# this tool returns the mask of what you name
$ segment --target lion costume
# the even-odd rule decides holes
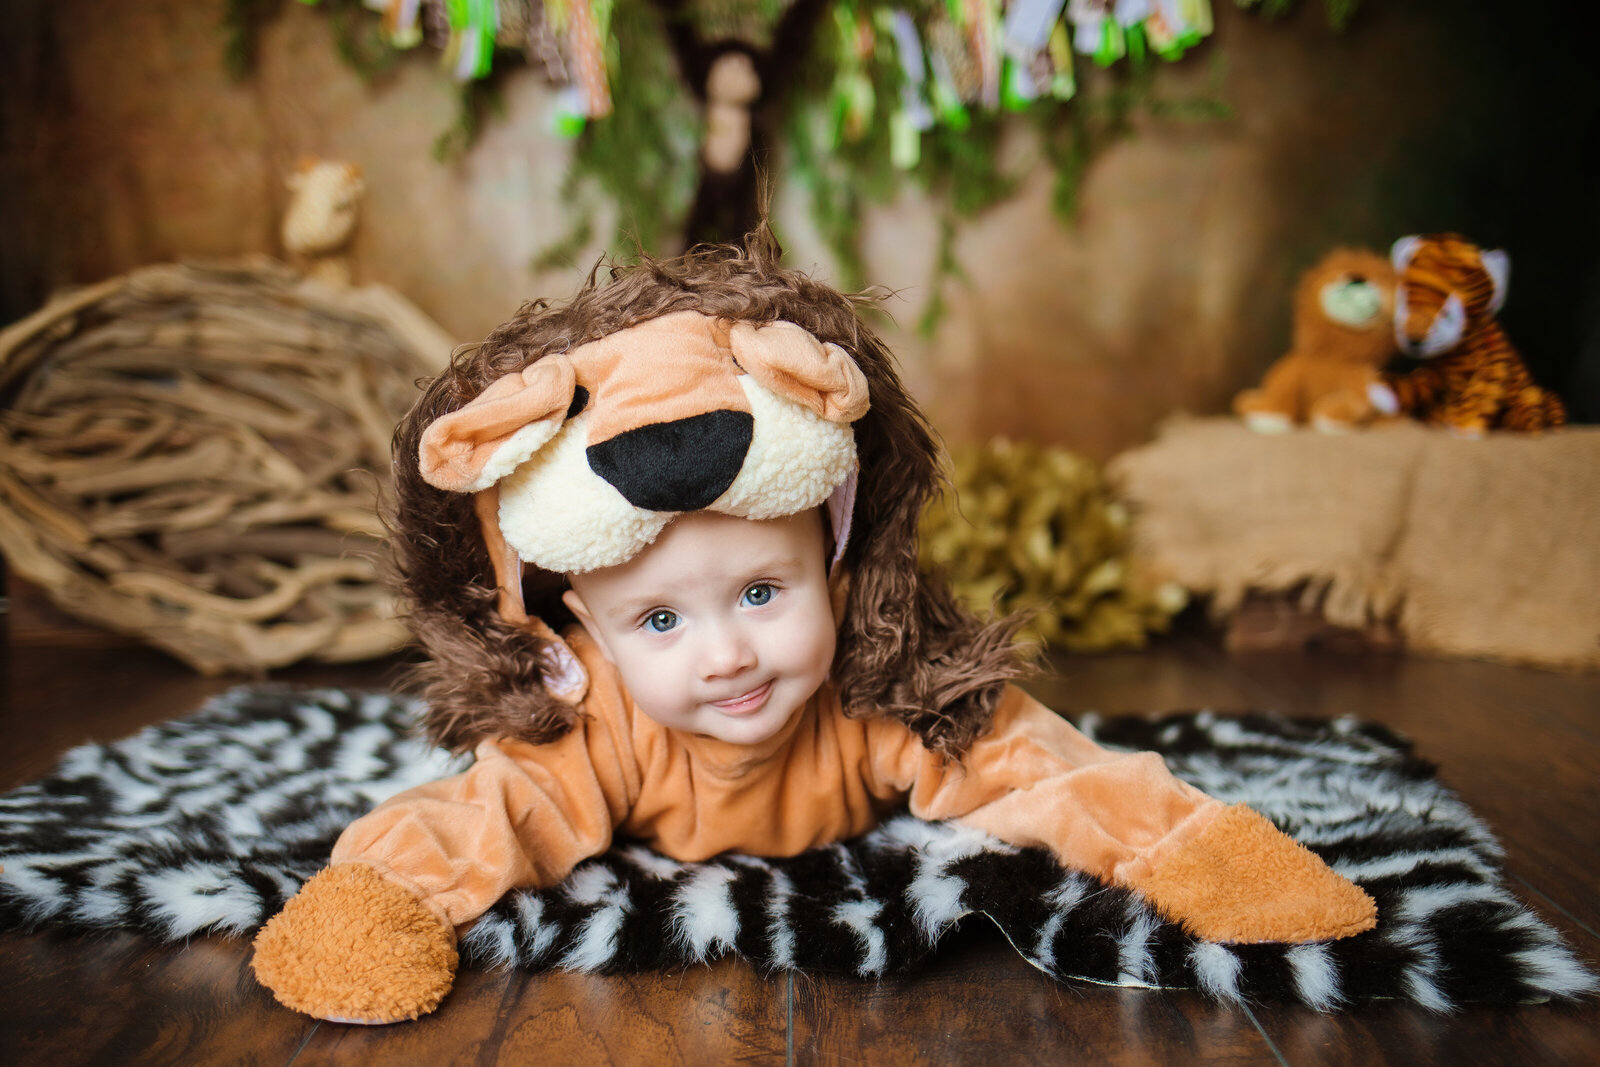
[[[853,299],[778,265],[777,247],[764,229],[739,248],[719,247],[618,270],[559,308],[532,303],[433,381],[396,433],[396,546],[413,625],[432,658],[419,672],[435,740],[477,755],[468,771],[394,797],[345,830],[331,860],[257,936],[254,971],[285,1005],[322,1018],[387,1023],[434,1010],[454,982],[456,936],[512,887],[551,885],[621,834],[683,861],[728,851],[785,856],[863,832],[899,804],[925,819],[955,818],[1016,844],[1048,846],[1062,862],[1139,890],[1166,916],[1200,937],[1231,941],[1301,941],[1350,936],[1376,923],[1373,901],[1249,808],[1225,805],[1174,778],[1156,755],[1107,752],[1014,686],[1013,621],[981,623],[959,607],[942,581],[917,572],[917,520],[938,479],[934,439]],[[639,553],[676,514],[703,508],[758,520],[825,507],[832,543],[827,564],[838,644],[829,678],[771,739],[745,746],[668,728],[639,713],[613,666],[561,605],[562,574],[609,566]]]

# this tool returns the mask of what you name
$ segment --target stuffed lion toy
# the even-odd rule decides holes
[[[1365,390],[1397,350],[1391,326],[1396,278],[1388,259],[1367,249],[1335,249],[1303,275],[1294,293],[1293,348],[1269,368],[1259,388],[1244,390],[1234,399],[1233,408],[1253,431],[1280,434],[1300,423],[1326,433],[1344,432],[1371,419],[1373,411]]]

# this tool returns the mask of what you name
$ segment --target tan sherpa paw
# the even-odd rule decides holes
[[[1197,836],[1160,863],[1150,877],[1135,885],[1166,918],[1178,922],[1187,932],[1205,940],[1240,943],[1321,941],[1351,936],[1376,926],[1376,903],[1358,886],[1331,870],[1321,859],[1278,829],[1263,816],[1243,804],[1230,806]]]
[[[341,1022],[386,1023],[414,1019],[435,1009],[451,987],[458,961],[454,932],[410,894],[363,863],[334,864],[315,875],[255,937],[253,967],[258,979],[285,1006],[318,1018]]]

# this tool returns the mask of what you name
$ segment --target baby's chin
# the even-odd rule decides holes
[[[768,705],[755,714],[746,716],[730,715],[713,708],[702,707],[696,716],[692,729],[697,734],[732,744],[759,745],[783,731],[792,718],[799,714],[800,707],[776,707]]]

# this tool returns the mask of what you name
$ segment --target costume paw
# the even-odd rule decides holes
[[[386,1023],[412,1019],[434,1010],[452,986],[458,960],[454,932],[414,897],[363,863],[342,863],[319,871],[259,933],[255,940],[253,965],[257,978],[283,1005],[318,1018],[341,1022]]]
[[[1197,836],[1160,863],[1149,878],[1136,885],[1165,917],[1177,922],[1197,938],[1223,942],[1303,942],[1344,938],[1376,926],[1377,905],[1361,888],[1330,869],[1321,859],[1271,824],[1266,818],[1243,804],[1230,806]]]

